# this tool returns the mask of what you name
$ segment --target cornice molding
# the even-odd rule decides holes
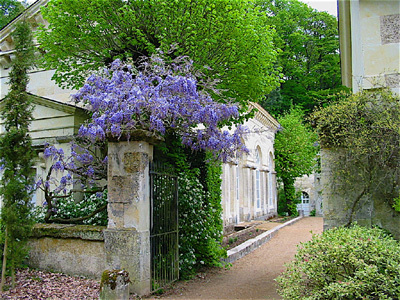
[[[276,132],[280,127],[280,126],[279,122],[270,115],[260,104],[252,102],[251,101],[249,106],[251,110],[255,109],[256,111],[254,117],[254,119],[258,120],[260,122],[265,126],[272,129]]]
[[[32,99],[33,104],[39,105],[50,108],[70,114],[76,114],[74,113],[78,111],[81,113],[85,113],[85,109],[79,107],[72,104],[58,102],[58,101],[40,96],[29,93],[27,93]],[[4,104],[4,98],[0,100],[0,108],[3,108]]]
[[[38,26],[38,24],[44,24],[46,23],[42,16],[40,12],[40,8],[45,5],[51,0],[38,0],[30,6],[23,12],[6,25],[0,32],[0,67],[6,69],[9,67],[14,55],[14,43],[12,35],[15,29],[17,23],[24,19],[30,23],[34,31]]]

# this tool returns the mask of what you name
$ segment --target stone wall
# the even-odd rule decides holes
[[[330,162],[335,156],[334,152],[324,148],[321,152],[321,182],[323,190],[322,196],[323,200],[324,230],[348,224],[351,213],[351,208],[356,198],[362,191],[361,185],[354,182],[354,187],[351,192],[347,191],[345,193],[339,188],[332,185],[332,173],[330,167],[332,165]],[[400,213],[395,211],[384,199],[384,187],[380,188],[371,195],[362,197],[356,206],[352,220],[363,226],[378,226],[387,230],[393,234],[396,239],[400,240]]]
[[[400,49],[400,22],[400,2],[393,0],[341,0],[339,3],[339,28],[342,68],[342,73],[343,83],[353,89],[353,93],[365,89],[375,88],[378,86],[385,86],[391,88],[395,93],[400,93],[400,73],[399,71],[400,59],[399,53]]]
[[[101,275],[105,268],[105,256],[103,230],[106,228],[102,226],[76,225],[46,224],[38,224],[34,227],[32,236],[29,241],[30,250],[28,264],[31,268],[37,268],[50,271],[61,272],[72,275],[77,275],[86,276],[91,278],[100,279]]]

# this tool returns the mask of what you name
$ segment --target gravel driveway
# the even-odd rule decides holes
[[[284,227],[268,242],[250,254],[235,262],[230,269],[218,269],[199,276],[193,280],[178,283],[171,294],[148,299],[205,299],[209,300],[216,299],[282,299],[276,292],[276,285],[274,280],[284,269],[284,263],[291,261],[296,253],[297,245],[301,242],[307,241],[311,239],[313,233],[321,233],[323,228],[323,219],[316,217],[308,217],[302,219],[293,225]]]

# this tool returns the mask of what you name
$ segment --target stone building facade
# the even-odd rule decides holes
[[[339,16],[339,29],[341,56],[342,80],[344,85],[352,88],[353,92],[358,92],[359,90],[385,86],[390,88],[395,92],[400,93],[400,76],[399,72],[400,60],[400,2],[396,0],[338,0]]]
[[[315,213],[315,216],[323,216],[322,196],[321,181],[321,174],[313,172],[315,173],[297,178],[295,182],[295,188],[300,197],[300,202],[297,206],[298,211],[302,211],[305,216],[309,216]]]
[[[279,127],[279,123],[266,111],[259,104],[253,103],[249,107],[257,109],[255,116],[244,124],[249,130],[249,134],[246,135],[244,141],[250,152],[246,155],[223,165],[222,188],[223,220],[226,228],[239,223],[257,219],[267,219],[277,215],[277,197],[276,176],[274,160],[274,143],[275,135]]]
[[[355,93],[362,90],[384,87],[388,87],[395,93],[400,94],[400,1],[338,0],[339,12],[339,30],[341,54],[342,74],[343,84],[351,88]],[[333,149],[321,149],[321,182],[323,189],[324,230],[337,226],[343,225],[348,222],[349,205],[348,198],[354,198],[360,193],[361,189],[357,190],[359,185],[354,181],[354,195],[344,195],[334,190],[331,184],[331,165],[330,160],[334,160],[337,155]],[[395,212],[377,191],[369,197],[362,197],[352,219],[360,224],[368,226],[375,225],[386,229],[393,233],[396,238],[400,240],[400,214]]]

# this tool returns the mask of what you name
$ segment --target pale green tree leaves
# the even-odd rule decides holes
[[[78,88],[82,85],[89,71],[101,68],[117,58],[137,60],[141,56],[150,56],[158,47],[166,52],[170,50],[172,45],[176,45],[171,57],[186,55],[193,59],[197,68],[210,67],[202,70],[207,76],[220,81],[219,87],[225,97],[234,98],[244,106],[249,101],[257,101],[276,87],[278,83],[278,71],[274,69],[277,52],[273,44],[274,31],[268,24],[267,16],[259,11],[252,1],[230,0],[181,0],[173,1],[153,0],[145,1],[133,0],[129,1],[115,0],[52,0],[43,11],[43,16],[50,24],[48,29],[43,29],[39,34],[39,41],[45,53],[44,60],[45,66],[56,70],[54,78],[58,84]]]

